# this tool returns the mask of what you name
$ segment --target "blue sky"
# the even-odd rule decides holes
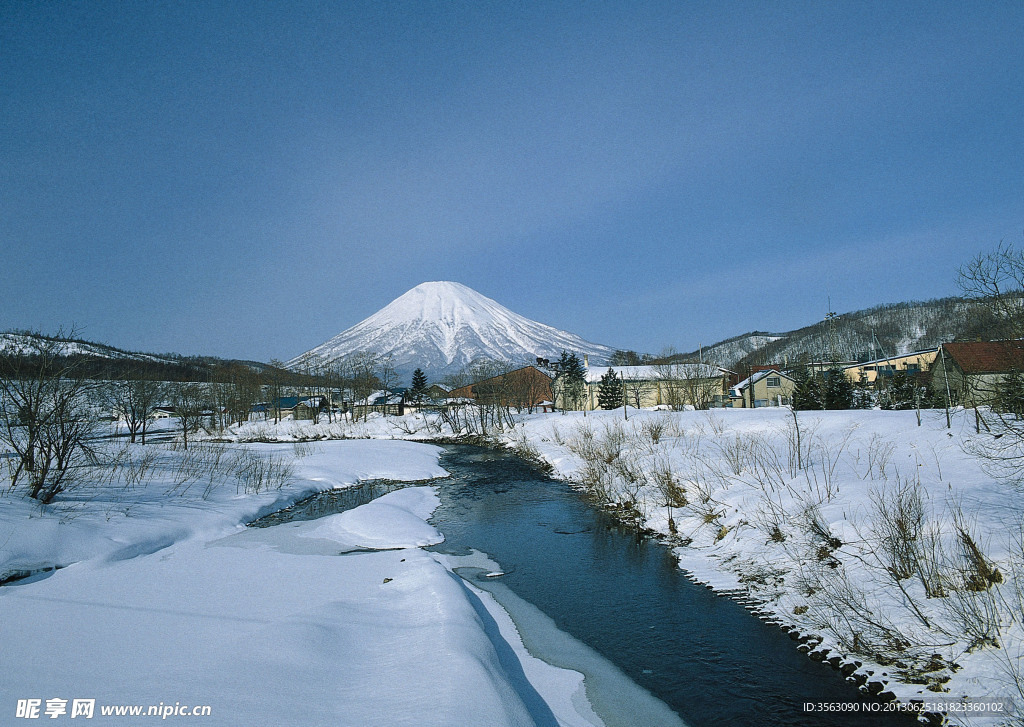
[[[529,317],[609,345],[642,351],[687,350],[750,330],[788,330],[824,318],[828,299],[839,313],[887,302],[954,295],[957,266],[1002,241],[1024,245],[1024,4],[1017,2],[660,2],[0,3],[0,328],[77,328],[84,337],[125,348],[260,359],[289,359],[348,327],[424,280],[457,280]]]

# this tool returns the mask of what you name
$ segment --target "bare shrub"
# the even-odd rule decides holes
[[[715,445],[721,457],[733,475],[741,475],[748,461],[753,440],[746,439],[737,433],[732,438],[724,437],[717,439]]]
[[[816,429],[815,425],[801,425],[797,410],[791,409],[791,418],[787,422],[786,430],[787,450],[787,465],[791,476],[795,476],[803,468],[810,466],[811,460],[811,447]]]
[[[125,447],[124,457],[119,458],[118,466],[114,469],[121,471],[127,488],[132,488],[144,482],[149,474],[154,468],[159,452],[151,447],[139,452],[137,448]]]
[[[761,490],[765,492],[774,492],[785,490],[792,492],[788,477],[789,471],[787,466],[783,461],[777,448],[767,441],[760,439],[753,439],[746,459],[748,466],[748,472],[753,483]]]
[[[796,584],[808,598],[809,612],[818,627],[830,633],[843,650],[868,658],[883,666],[891,666],[901,680],[928,685],[929,689],[941,690],[948,677],[943,671],[948,662],[936,652],[953,645],[931,629],[914,628],[914,622],[893,616],[893,603],[889,600],[879,600],[877,593],[867,591],[862,585],[863,579],[859,568],[851,573],[843,564],[811,559],[801,567]]]
[[[397,417],[392,421],[392,425],[405,435],[410,436],[414,436],[427,427],[425,420],[414,416],[410,417]]]
[[[520,456],[528,460],[541,461],[541,452],[534,446],[526,432],[521,430],[517,430],[510,435],[511,448]]]
[[[827,560],[834,551],[842,547],[842,541],[833,534],[829,526],[823,521],[818,503],[812,503],[805,506],[801,514],[801,518],[804,530],[809,537],[814,550],[814,554],[817,560],[822,561]]]
[[[597,442],[597,450],[601,458],[605,463],[610,465],[620,459],[627,442],[627,434],[621,425],[617,422],[613,423],[605,423],[603,435]]]
[[[895,452],[895,443],[877,433],[873,433],[867,445],[865,454],[866,462],[866,470],[861,479],[877,479],[882,480],[887,479],[887,469],[891,463],[892,458]]]
[[[290,481],[294,474],[294,468],[292,463],[282,458],[267,456],[261,456],[259,453],[244,449],[234,460],[231,470],[236,480],[236,490],[249,494],[257,494],[265,490],[280,489]]]
[[[942,602],[946,615],[957,626],[954,636],[965,638],[969,643],[968,651],[988,645],[999,649],[1003,615],[1003,610],[995,592],[987,589],[979,590],[971,588],[962,588],[951,591]]]
[[[725,429],[722,417],[708,410],[705,415],[710,430],[716,435],[722,435]]]
[[[872,489],[870,496],[875,513],[872,523],[876,543],[879,547],[878,553],[887,570],[897,579],[902,580],[920,573],[920,542],[925,520],[925,511],[921,486],[918,481],[904,480],[894,488]]]
[[[685,486],[673,470],[669,461],[663,459],[655,462],[651,471],[651,477],[660,494],[665,505],[670,508],[684,508],[689,504]]]
[[[825,502],[830,501],[838,495],[838,487],[835,477],[835,470],[853,434],[855,427],[850,427],[839,441],[817,437],[810,438],[811,442],[805,462],[812,460],[811,451],[812,447],[817,466],[813,478],[807,477],[808,484],[813,486],[819,495],[819,500]]]
[[[672,421],[669,417],[648,418],[641,423],[641,431],[650,441],[654,445],[658,445],[665,436],[672,436],[671,430]]]
[[[986,591],[995,584],[1004,582],[1002,574],[992,561],[985,555],[978,543],[974,533],[974,527],[966,520],[962,510],[958,507],[954,512],[954,527],[956,532],[964,589],[971,591]]]
[[[1008,565],[1010,574],[1009,585],[1000,595],[1003,601],[1003,614],[1019,628],[1024,626],[1024,521],[1018,521],[1017,526],[1011,538],[1011,546],[1009,550]],[[1003,643],[1003,648],[996,652],[1000,665],[1004,683],[1008,685],[1024,704],[1024,654],[1019,643],[1013,643],[1008,640]],[[1011,724],[1024,725],[1024,716],[1017,715]]]

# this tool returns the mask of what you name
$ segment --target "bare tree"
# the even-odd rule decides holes
[[[1024,336],[1024,252],[1016,250],[1012,245],[1001,242],[994,251],[980,254],[959,269],[958,285],[965,296],[971,299],[987,319],[989,329],[1004,341],[1008,361],[1019,358],[1020,339]],[[985,467],[995,475],[1024,484],[1024,422],[1013,408],[1000,405],[998,394],[1005,386],[1020,380],[1016,371],[1008,380],[968,383],[966,376],[959,387],[963,404],[974,403],[977,436],[967,447],[981,457]],[[941,360],[946,386],[950,384],[946,357]],[[980,408],[977,402],[995,400],[995,406]]]
[[[27,333],[18,339],[19,344],[8,344],[0,354],[0,440],[16,454],[17,462],[10,473],[11,487],[15,487],[23,478],[27,480],[29,497],[48,504],[58,494],[71,486],[75,469],[96,455],[88,441],[97,421],[97,410],[91,400],[98,385],[81,374],[80,359],[68,354],[66,338],[60,332],[55,338]]]
[[[652,389],[653,385],[651,381],[639,377],[629,378],[623,377],[623,382],[625,394],[628,402],[638,409],[642,407],[649,393]]]
[[[693,361],[681,361],[674,358],[675,354],[671,353],[667,356],[663,354],[663,362],[655,366],[663,393],[664,402],[676,410],[681,410],[689,404],[696,409],[709,409],[714,402],[715,396],[723,393],[722,380],[713,366]]]
[[[201,384],[191,382],[177,383],[173,388],[171,394],[171,399],[182,435],[184,449],[188,450],[189,435],[197,432],[200,428],[208,406],[208,397]]]
[[[349,357],[349,362],[351,366],[352,382],[352,388],[355,400],[364,402],[364,418],[368,417],[369,409],[369,396],[381,386],[381,382],[378,376],[379,366],[379,356],[372,352],[365,351],[356,353]]]
[[[232,420],[240,425],[248,420],[255,405],[260,397],[261,390],[259,374],[251,368],[242,364],[232,365],[229,371],[229,381],[231,388],[228,399],[227,408]]]
[[[965,297],[972,299],[979,308],[988,313],[991,324],[996,326],[999,338],[1018,339],[1024,336],[1024,252],[1016,250],[1012,245],[1001,242],[994,251],[980,254],[959,269],[958,284]]]
[[[104,398],[114,416],[124,421],[129,433],[130,443],[134,443],[141,434],[141,443],[144,444],[149,421],[154,409],[161,404],[165,396],[165,388],[162,382],[141,378],[136,378],[123,381],[110,382],[104,389]]]
[[[340,359],[332,362],[326,366],[324,374],[326,386],[328,390],[329,406],[328,412],[329,420],[333,422],[333,414],[336,407],[343,412],[348,410],[347,402],[355,399],[352,393],[352,383],[353,379],[350,365],[347,361]],[[340,396],[339,400],[335,401],[335,394]]]
[[[397,385],[399,381],[399,377],[394,365],[392,357],[389,353],[388,355],[379,357],[377,369],[377,376],[379,380],[381,389],[383,390],[385,399],[384,411],[385,417],[387,414],[387,401],[390,397],[391,392]]]
[[[265,373],[264,379],[266,383],[264,390],[269,400],[266,412],[267,418],[272,413],[274,417],[274,423],[277,424],[281,419],[281,410],[280,401],[284,394],[284,363],[276,359],[271,359],[269,363],[269,367]]]

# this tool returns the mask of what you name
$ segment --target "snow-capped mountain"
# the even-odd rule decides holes
[[[604,363],[615,349],[589,342],[575,335],[523,317],[466,286],[455,282],[425,282],[410,290],[376,313],[324,343],[288,362],[288,368],[300,369],[312,364],[332,363],[363,351],[390,356],[399,375],[406,376],[419,366],[433,380],[458,371],[474,361],[482,359],[526,364],[535,362],[537,357],[557,358],[563,350],[589,355],[593,363]]]

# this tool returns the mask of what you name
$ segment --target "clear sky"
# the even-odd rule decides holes
[[[883,303],[954,295],[957,266],[1002,241],[1024,245],[1024,3],[1018,2],[500,2],[23,2],[0,0],[0,329],[77,327],[83,337],[130,349],[260,359],[289,359],[349,327],[423,280],[456,280],[529,317],[613,346],[644,351],[687,350],[750,330],[788,330],[822,319],[828,309],[844,312]]]

